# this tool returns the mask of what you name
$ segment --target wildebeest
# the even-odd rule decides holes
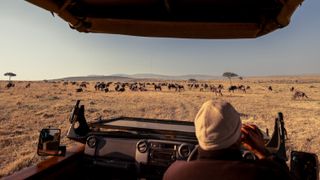
[[[187,87],[191,90],[194,86],[195,85],[190,83],[186,85],[189,86]]]
[[[292,93],[294,91],[294,87],[291,87],[290,90]]]
[[[83,88],[87,88],[86,84],[80,84],[80,87]]]
[[[200,85],[196,83],[191,83],[193,84],[189,83],[188,85],[189,89],[194,89],[192,88],[196,89],[199,88]]]
[[[177,92],[176,86],[174,84],[170,83],[168,84],[168,88],[170,91],[173,87]]]
[[[87,88],[87,83],[86,82],[82,82],[80,85],[81,88]]]
[[[129,89],[132,91],[138,91],[138,87],[137,83],[134,83],[129,85]]]
[[[95,85],[95,90],[98,91],[96,90],[105,91],[105,89],[109,86],[103,82],[99,83],[101,82],[97,82]]]
[[[208,87],[209,89],[209,85],[206,83],[202,84],[201,83],[201,87],[205,89],[205,91]]]
[[[216,88],[215,86],[210,86],[210,90],[215,93],[216,97],[219,93],[220,96],[223,96],[222,92],[220,88]]]
[[[115,88],[115,91],[120,92],[124,92],[125,90],[125,85],[123,84],[117,84]]]
[[[29,83],[24,87],[26,88],[30,88],[31,84]]]
[[[77,87],[76,92],[83,92],[83,89],[82,88],[78,88]]]
[[[139,89],[141,91],[146,91],[148,90],[144,87],[146,86],[140,86]]]
[[[237,86],[233,85],[229,87],[228,90],[230,93],[232,91],[234,94],[234,90],[240,90],[244,92],[245,94],[246,92],[246,87],[243,85],[241,85]]]
[[[269,91],[273,91],[272,86],[269,86],[268,89]]]
[[[157,90],[161,91],[162,90],[161,85],[157,84],[159,85],[154,84],[154,88],[156,92]]]
[[[13,82],[9,82],[6,86],[7,89],[8,87],[8,89],[12,87],[15,87],[15,84]]]
[[[295,91],[294,96],[293,94],[293,99],[304,98],[308,98],[308,97],[304,92],[300,91]]]
[[[246,93],[246,89],[244,85],[239,85],[238,88],[237,86],[238,90],[242,90],[245,94]]]
[[[232,91],[233,93],[235,89],[236,91],[238,87],[233,85],[229,87],[228,90],[230,93]]]
[[[177,89],[180,93],[181,90],[185,90],[183,85],[176,84],[176,91]]]
[[[183,85],[169,83],[168,85],[168,89],[171,90],[171,89],[175,89],[175,91],[179,91],[180,93],[181,90],[185,90]]]

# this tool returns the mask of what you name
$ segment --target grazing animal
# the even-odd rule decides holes
[[[169,83],[168,86],[169,91],[170,90],[174,88],[175,90],[176,92],[177,90],[177,89],[175,85],[176,84],[173,84]]]
[[[98,90],[103,91],[109,86],[103,82],[99,83],[101,82],[97,82],[95,85],[95,90],[97,91]]]
[[[91,83],[84,81],[83,81],[79,84],[84,84],[89,85]]]
[[[31,84],[29,83],[24,87],[26,88],[30,88]]]
[[[236,91],[238,87],[236,86],[230,86],[228,89],[228,90],[230,93],[232,90],[233,94],[235,89]]]
[[[139,89],[141,91],[147,91],[147,90],[144,86],[140,86]]]
[[[294,91],[294,87],[291,87],[290,90],[292,93]]]
[[[193,83],[192,84],[188,84],[189,89],[194,89],[192,88],[196,89],[199,88],[199,84]]]
[[[295,91],[294,96],[293,94],[293,99],[304,98],[308,98],[308,97],[304,92],[300,91]]]
[[[129,87],[130,90],[133,91],[138,91],[138,87],[137,83],[133,83],[135,84],[131,84]]]
[[[238,90],[242,90],[245,94],[246,93],[246,89],[244,85],[240,85],[239,87],[238,85]]]
[[[154,84],[154,88],[156,92],[158,89],[159,91],[163,90],[161,88],[161,85],[158,85]]]
[[[185,90],[183,85],[176,84],[176,88],[180,93],[181,90]]]
[[[82,88],[78,88],[77,87],[76,92],[83,92],[83,89]]]
[[[123,84],[117,84],[115,88],[115,91],[120,92],[124,92],[125,90],[125,85]]]
[[[269,86],[268,89],[269,91],[273,91],[272,86]]]
[[[81,83],[80,86],[82,88],[87,88],[86,84],[85,83]]]
[[[218,95],[223,96],[222,92],[220,88],[216,88],[215,86],[210,86],[210,90],[215,93],[216,97]]]
[[[168,88],[169,90],[174,89],[176,90],[174,91],[179,91],[180,93],[181,90],[185,90],[183,85],[175,84],[170,84],[172,83],[168,84]]]
[[[7,87],[8,89],[16,86],[15,85],[13,82],[10,82],[6,85],[6,89]]]

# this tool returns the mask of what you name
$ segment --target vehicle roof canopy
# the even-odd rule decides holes
[[[81,32],[104,33],[154,37],[198,38],[211,39],[250,38],[255,38],[261,36],[288,25],[292,15],[299,5],[304,0],[26,0],[32,3],[56,14],[69,23],[70,27]]]

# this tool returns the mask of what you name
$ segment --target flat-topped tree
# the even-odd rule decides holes
[[[188,82],[192,83],[196,83],[198,81],[196,79],[190,78],[192,79],[188,79]]]
[[[239,76],[235,73],[231,72],[224,72],[226,73],[222,73],[224,74],[221,76],[226,77],[229,79],[230,83],[230,85],[232,85],[231,78],[233,77],[237,77]]]
[[[16,75],[16,74],[12,72],[8,72],[3,75],[5,76],[9,76],[9,81],[11,81],[11,77],[15,77]]]

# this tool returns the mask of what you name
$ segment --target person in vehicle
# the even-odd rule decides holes
[[[265,146],[262,133],[256,125],[243,125],[239,114],[231,104],[225,101],[219,101],[215,102],[211,100],[204,103],[195,118],[195,124],[196,134],[199,145],[195,158],[188,161],[176,161],[168,168],[164,175],[164,180],[178,180],[199,179],[203,180],[210,179],[221,179],[225,180],[234,179],[244,179],[248,180],[255,179],[291,179],[290,173],[285,161],[280,159],[270,153]],[[253,160],[244,159],[242,155],[243,148],[253,152],[257,159]]]

